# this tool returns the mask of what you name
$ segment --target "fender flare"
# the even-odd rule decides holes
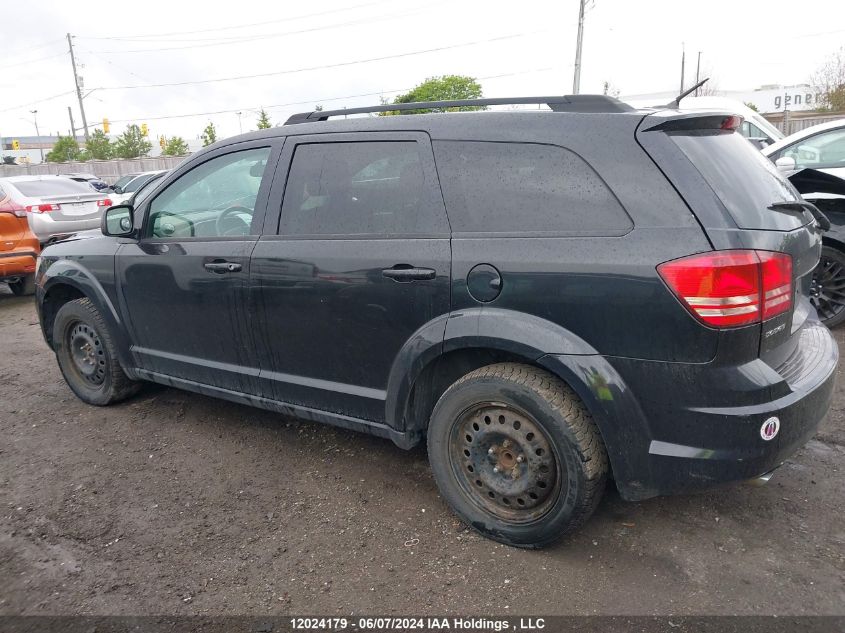
[[[68,259],[58,259],[51,264],[40,281],[37,299],[40,324],[45,341],[49,341],[43,317],[43,302],[50,290],[60,285],[72,287],[90,300],[102,315],[116,344],[120,363],[124,371],[134,366],[130,353],[130,339],[125,323],[104,287],[96,277],[76,261]]]
[[[385,419],[391,427],[402,430],[406,406],[413,386],[425,367],[443,354],[456,350],[473,348],[502,351],[533,361],[547,354],[597,354],[595,349],[565,328],[539,317],[516,311],[482,306],[443,314],[428,322],[411,335],[396,356],[389,375],[385,408]]]

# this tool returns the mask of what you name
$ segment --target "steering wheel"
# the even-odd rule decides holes
[[[234,205],[225,209],[217,218],[215,223],[216,227],[216,232],[218,236],[240,235],[247,235],[250,228],[251,224],[241,216],[246,215],[251,218],[253,213],[253,209],[239,205]],[[229,226],[225,226],[228,222]]]

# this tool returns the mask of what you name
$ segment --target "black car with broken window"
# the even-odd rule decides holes
[[[520,547],[542,547],[581,525],[596,508],[609,478],[626,500],[694,491],[730,482],[765,478],[811,438],[830,405],[839,350],[807,299],[827,220],[737,131],[742,119],[730,114],[633,109],[607,96],[573,96],[407,104],[295,115],[286,125],[222,140],[195,154],[166,176],[136,205],[109,208],[99,238],[58,243],[44,250],[37,276],[37,305],[44,334],[71,389],[85,402],[105,406],[126,398],[150,381],[373,434],[407,448],[426,441],[433,474],[444,498],[466,523],[492,539]],[[339,115],[510,104],[546,104],[547,109],[352,117]]]

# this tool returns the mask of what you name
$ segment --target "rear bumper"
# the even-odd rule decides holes
[[[700,490],[724,483],[752,479],[775,469],[812,438],[830,406],[835,385],[839,349],[829,331],[817,321],[807,323],[801,331],[799,345],[783,367],[773,368],[760,359],[736,366],[717,367],[608,358],[641,406],[645,421],[646,436],[631,446],[628,480],[619,482],[623,496],[635,499]],[[779,421],[779,431],[771,440],[764,439],[761,430],[764,422],[774,417]]]
[[[92,217],[90,216],[78,219],[68,220],[56,220],[48,213],[35,213],[29,215],[29,222],[31,230],[42,244],[56,236],[70,234],[81,231],[98,228],[101,226],[101,214]]]
[[[0,281],[5,281],[11,279],[16,279],[19,277],[34,274],[36,269],[36,253],[31,251],[22,251],[20,252],[10,252],[6,253],[0,252]]]
[[[725,483],[753,479],[778,467],[812,437],[829,408],[835,385],[838,348],[828,329],[816,320],[807,320],[798,333],[799,338],[790,355],[775,368],[759,358],[743,363],[677,363],[592,355],[544,355],[537,362],[569,383],[588,406],[600,430],[611,462],[615,482],[623,499],[632,500],[705,489]],[[767,442],[761,435],[762,423],[776,415],[781,426],[776,436]]]

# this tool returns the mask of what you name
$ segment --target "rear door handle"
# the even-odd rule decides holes
[[[204,268],[209,271],[221,274],[232,272],[237,272],[242,270],[242,265],[239,263],[223,261],[218,260],[210,262],[204,264]]]
[[[436,272],[434,269],[414,267],[406,264],[400,264],[382,271],[383,276],[398,282],[408,282],[418,280],[433,280],[436,276]]]

